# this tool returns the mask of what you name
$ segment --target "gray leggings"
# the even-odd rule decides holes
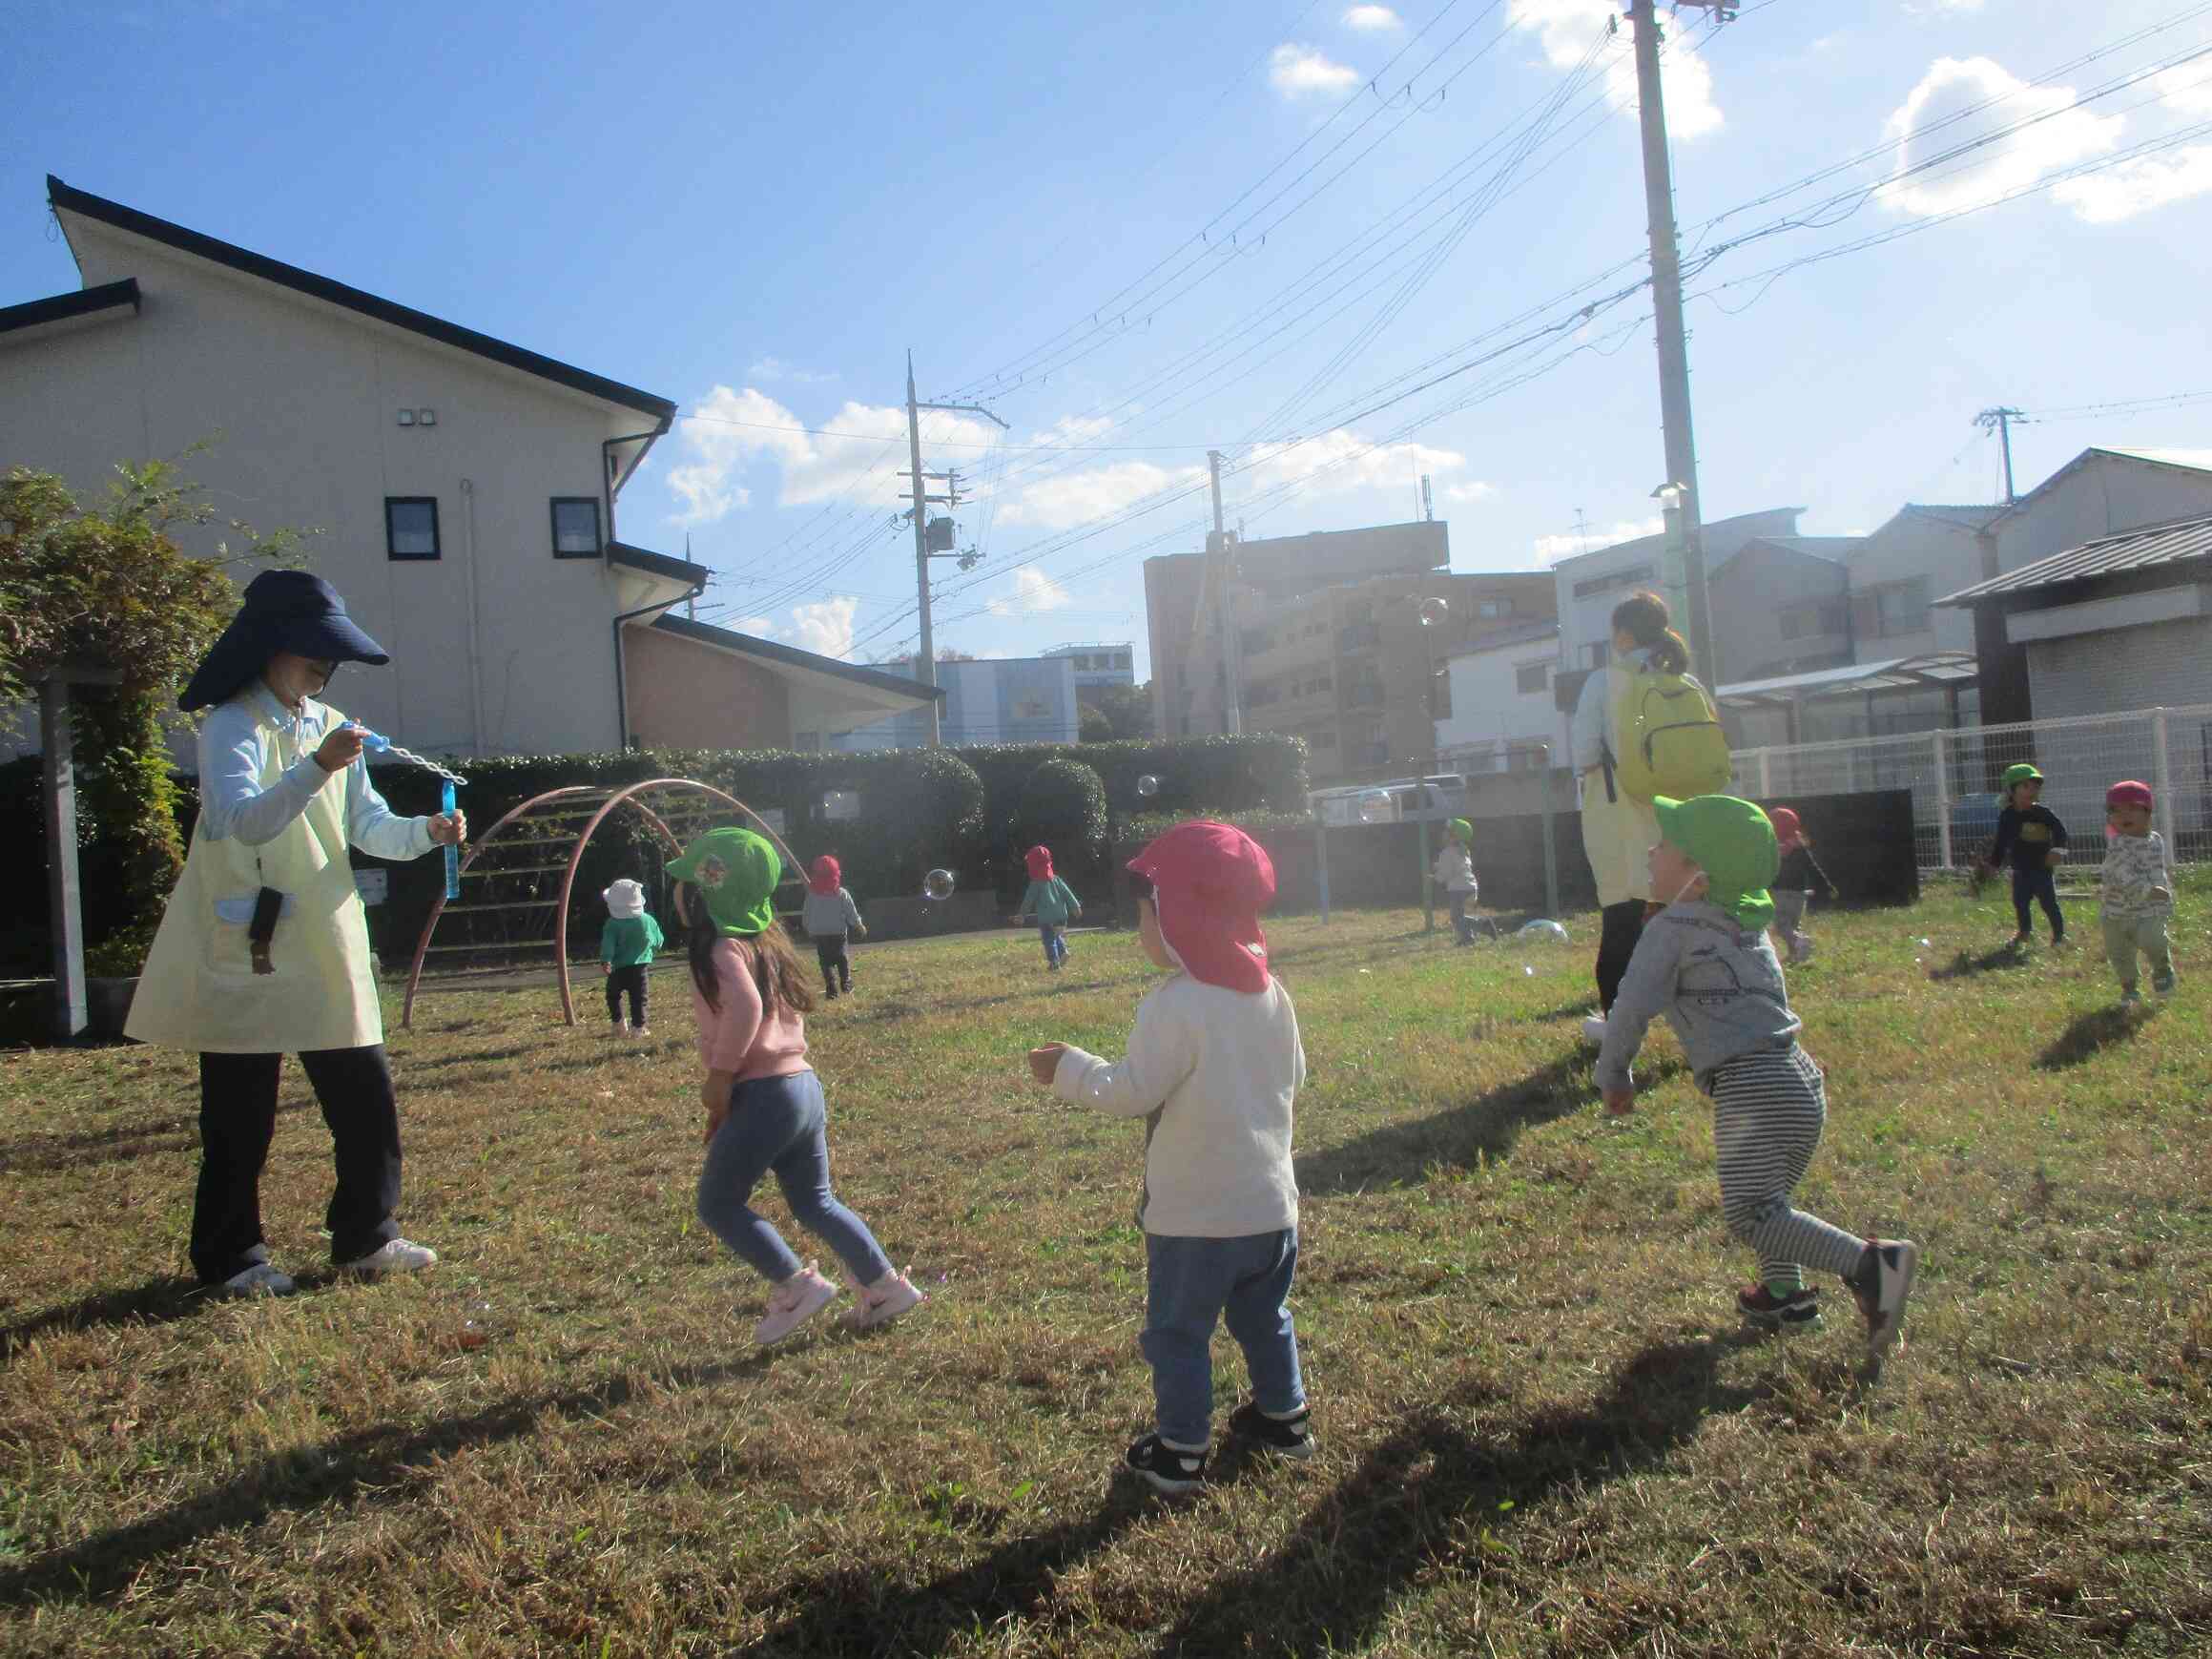
[[[734,1252],[772,1282],[781,1284],[803,1265],[773,1226],[750,1207],[748,1200],[763,1175],[773,1171],[795,1220],[823,1239],[862,1285],[872,1285],[892,1271],[892,1264],[864,1222],[836,1198],[830,1188],[824,1096],[817,1074],[809,1068],[793,1074],[742,1081],[733,1089],[729,1114],[710,1144],[698,1185],[697,1212],[702,1222]]]
[[[1724,1217],[1732,1234],[1758,1252],[1763,1283],[1801,1287],[1805,1266],[1848,1276],[1858,1267],[1866,1241],[1791,1205],[1791,1194],[1809,1168],[1825,1127],[1825,1087],[1820,1070],[1794,1042],[1788,1048],[1754,1051],[1723,1063],[1711,1076],[1716,1151]]]

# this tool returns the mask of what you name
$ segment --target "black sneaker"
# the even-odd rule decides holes
[[[1736,1299],[1741,1314],[1747,1322],[1764,1331],[1793,1332],[1818,1327],[1822,1318],[1817,1291],[1806,1286],[1777,1296],[1762,1283],[1738,1292]]]
[[[1271,1418],[1263,1413],[1254,1401],[1248,1401],[1233,1411],[1227,1423],[1230,1435],[1285,1457],[1303,1462],[1313,1454],[1315,1444],[1310,1430],[1310,1413],[1304,1409],[1292,1419]]]
[[[1912,1241],[1871,1239],[1858,1268],[1848,1282],[1867,1321],[1869,1364],[1878,1368],[1901,1335],[1904,1310],[1916,1275],[1918,1249]]]
[[[1167,1446],[1155,1433],[1133,1443],[1125,1454],[1126,1465],[1158,1491],[1171,1495],[1186,1495],[1197,1490],[1207,1480],[1207,1454],[1182,1451]]]

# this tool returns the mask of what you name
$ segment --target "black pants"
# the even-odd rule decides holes
[[[647,1024],[649,964],[637,964],[613,968],[607,974],[605,991],[610,1022],[619,1023],[622,1019],[622,994],[626,989],[629,996],[630,1025],[642,1029]]]
[[[1604,906],[1602,911],[1602,935],[1595,971],[1602,1010],[1608,1015],[1645,923],[1646,902],[1638,899]]]
[[[2064,938],[2064,919],[2057,901],[2055,871],[2047,867],[2024,869],[2015,867],[2012,876],[2012,895],[2017,920],[2017,930],[2022,935],[2032,934],[2031,902],[2039,902],[2050,923],[2054,942]]]
[[[824,937],[816,940],[817,957],[827,994],[834,996],[852,987],[846,938],[840,935],[834,938]]]
[[[191,1262],[205,1284],[218,1284],[254,1264],[268,1260],[258,1204],[258,1182],[274,1134],[281,1054],[205,1054],[200,1055],[202,1161],[198,1176],[191,1243]],[[333,1137],[337,1184],[325,1215],[334,1262],[355,1261],[400,1234],[392,1216],[400,1197],[402,1161],[395,1090],[384,1047],[381,1046],[300,1053],[300,1057]]]

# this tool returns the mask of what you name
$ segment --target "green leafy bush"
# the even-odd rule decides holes
[[[1071,858],[1080,853],[1086,860],[1096,858],[1104,847],[1107,833],[1106,797],[1097,771],[1083,762],[1057,757],[1035,768],[1024,787],[1016,810],[1012,830],[1013,841],[1022,847],[1041,842],[1054,848],[1057,855]]]

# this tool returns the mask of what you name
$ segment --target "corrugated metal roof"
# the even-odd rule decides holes
[[[1783,703],[1818,695],[1973,683],[1978,672],[1977,658],[1970,652],[1937,652],[1919,655],[1855,664],[1777,677],[1733,683],[1716,688],[1713,695],[1724,705]]]
[[[1941,605],[1965,605],[1989,597],[2212,557],[2212,516],[2199,516],[2099,537],[2016,570],[1959,591],[1934,602]]]

